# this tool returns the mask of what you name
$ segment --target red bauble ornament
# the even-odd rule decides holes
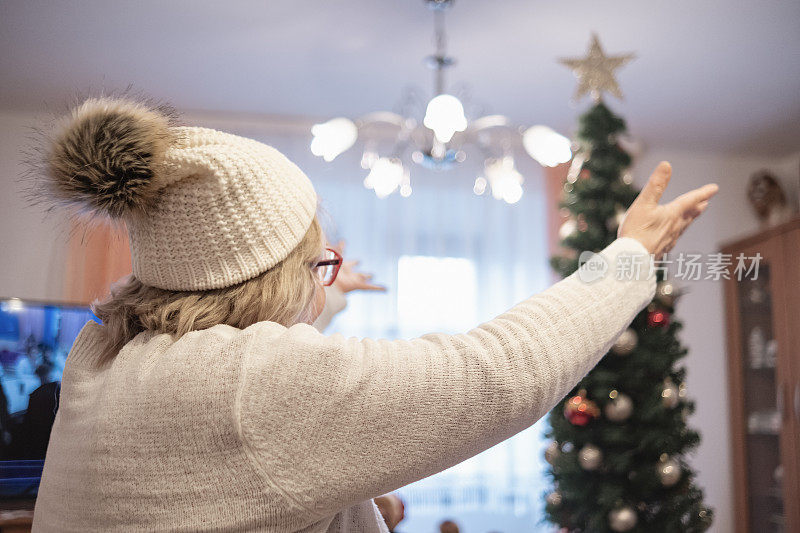
[[[667,311],[660,309],[656,309],[648,312],[647,318],[648,326],[652,328],[664,328],[668,326],[670,322],[670,315]]]
[[[564,408],[564,414],[568,421],[574,425],[579,426],[586,426],[592,420],[599,416],[600,411],[596,403],[586,398],[586,391],[582,389],[574,396],[567,401]]]

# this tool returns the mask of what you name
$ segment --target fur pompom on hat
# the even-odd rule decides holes
[[[174,125],[174,113],[165,106],[155,110],[134,101],[104,98],[92,98],[77,106],[63,122],[47,156],[47,168],[51,179],[46,184],[55,198],[80,208],[118,218],[128,213],[142,211],[154,204],[158,194],[157,165],[162,161],[169,146],[175,139],[170,127]]]
[[[307,176],[276,149],[253,140],[206,128],[177,126],[175,116],[169,108],[125,98],[95,98],[86,100],[63,119],[45,149],[44,192],[46,199],[71,206],[81,212],[123,220],[129,232],[134,276],[147,285],[168,290],[206,290],[230,286],[255,277],[284,259],[306,234],[316,212],[317,197]]]

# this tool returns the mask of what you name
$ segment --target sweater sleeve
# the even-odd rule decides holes
[[[245,360],[238,407],[243,439],[255,463],[272,486],[305,511],[320,516],[398,488],[448,468],[491,447],[526,428],[543,416],[594,366],[641,309],[652,299],[655,288],[650,257],[639,242],[629,238],[616,240],[600,254],[605,259],[584,268],[540,294],[523,301],[501,315],[462,335],[429,334],[413,340],[360,340],[336,335],[327,337],[305,324],[274,332],[255,333]],[[642,259],[642,275],[635,279],[617,276],[617,262],[624,256]],[[606,276],[588,281],[605,261]]]
[[[344,293],[334,285],[324,287],[326,297],[326,301],[322,311],[312,326],[322,333],[329,326],[335,316],[347,306],[347,299]]]

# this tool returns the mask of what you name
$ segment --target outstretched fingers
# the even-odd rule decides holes
[[[719,188],[716,184],[709,184],[688,192],[678,197],[672,202],[679,212],[684,216],[696,217],[706,208],[710,199],[718,192]]]
[[[683,233],[690,224],[706,210],[709,204],[709,200],[702,200],[697,203],[693,203],[685,205],[677,204],[677,209],[679,236]]]
[[[363,274],[359,286],[359,290],[374,291],[387,291],[385,286],[372,283],[370,281],[373,276],[370,274]]]
[[[710,202],[707,200],[700,202],[695,208],[692,213],[693,218],[695,218],[701,214],[707,208],[709,204],[709,203]]]
[[[671,166],[667,161],[661,161],[649,178],[647,183],[641,192],[637,200],[648,204],[655,205],[659,202],[669,182],[672,173]]]

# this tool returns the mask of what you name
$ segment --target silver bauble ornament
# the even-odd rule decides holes
[[[567,174],[566,181],[570,184],[574,184],[578,179],[584,164],[588,158],[588,151],[579,149],[579,147],[576,147],[577,154],[574,155]]]
[[[613,531],[620,532],[625,532],[629,531],[635,527],[638,521],[637,513],[629,506],[625,506],[611,511],[608,516],[609,522],[609,526]]]
[[[551,466],[557,460],[561,453],[560,447],[557,441],[552,441],[547,447],[544,454],[545,459]]]
[[[627,328],[618,338],[611,348],[613,354],[623,356],[630,354],[636,347],[638,343],[638,336],[635,330],[631,328]]]
[[[546,496],[546,503],[553,506],[560,506],[562,502],[562,496],[559,491],[555,491],[550,493]]]
[[[679,393],[679,389],[671,379],[667,378],[664,382],[663,389],[661,394],[662,400],[662,405],[669,409],[676,408],[680,400]]]
[[[606,404],[603,411],[606,418],[613,422],[623,422],[629,418],[633,411],[633,403],[630,397],[616,391],[611,391],[612,401]]]
[[[669,457],[663,453],[657,465],[658,476],[663,486],[670,487],[676,484],[682,478],[682,472],[680,464],[675,460]]]
[[[581,448],[578,454],[578,460],[581,467],[585,470],[592,471],[598,468],[602,462],[603,454],[599,448],[591,444],[587,444]]]
[[[671,307],[674,305],[675,297],[677,296],[675,287],[670,281],[662,281],[657,284],[656,293],[656,298],[658,302],[665,306]]]
[[[561,239],[565,239],[574,233],[577,229],[577,222],[574,218],[569,218],[563,223],[559,229],[559,236]]]

